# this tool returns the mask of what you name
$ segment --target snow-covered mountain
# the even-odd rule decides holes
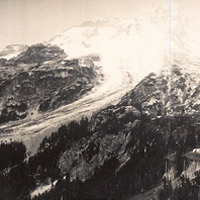
[[[94,21],[88,21],[78,26],[73,27],[56,36],[49,41],[52,44],[57,45],[64,49],[70,57],[78,57],[93,54],[97,54],[101,57],[102,69],[105,79],[100,89],[99,87],[97,91],[117,93],[120,89],[126,92],[147,75],[152,72],[158,73],[165,69],[170,74],[171,68],[175,63],[180,62],[182,66],[187,72],[191,73],[199,71],[199,67],[193,62],[199,63],[200,54],[199,53],[198,36],[200,32],[200,28],[197,21],[184,13],[177,5],[173,4],[169,7],[168,5],[160,6],[143,16],[135,19],[123,20],[115,18],[102,19]]]
[[[39,116],[31,127],[32,121],[20,123],[20,130],[17,124],[6,127],[6,131],[10,134],[15,133],[15,137],[20,139],[23,134],[27,134],[28,145],[29,143],[29,134],[37,134],[36,138],[41,137],[39,141],[43,138],[41,135],[45,134],[51,130],[56,130],[59,125],[68,121],[81,114],[87,115],[112,103],[118,102],[123,95],[131,89],[141,80],[147,75],[152,72],[159,73],[164,70],[171,74],[171,69],[176,63],[196,79],[198,78],[199,62],[196,47],[198,44],[193,42],[195,39],[193,32],[197,35],[199,26],[193,25],[193,19],[188,18],[177,6],[171,5],[171,13],[168,6],[164,6],[158,7],[144,16],[135,19],[123,20],[112,18],[93,21],[88,21],[78,26],[75,26],[52,38],[48,43],[52,45],[56,45],[62,48],[68,56],[68,59],[78,58],[90,55],[98,55],[100,58],[99,66],[102,67],[101,71],[105,78],[86,95],[77,101],[62,107],[46,116]],[[4,132],[5,126],[0,129]],[[37,126],[34,125],[37,120]]]
[[[200,67],[199,45],[197,41],[200,32],[198,24],[194,19],[185,15],[183,11],[175,5],[163,6],[159,7],[144,16],[135,19],[123,20],[112,18],[85,22],[79,26],[75,26],[54,37],[48,43],[30,46],[27,50],[14,57],[0,59],[0,66],[1,74],[0,78],[1,106],[5,107],[0,116],[4,123],[0,127],[1,136],[0,141],[10,141],[11,145],[2,143],[0,155],[5,161],[0,166],[2,174],[3,195],[7,195],[6,184],[10,184],[10,188],[14,191],[10,196],[14,199],[21,197],[39,199],[77,199],[81,198],[90,199],[126,199],[135,194],[150,190],[154,187],[153,192],[157,199],[164,200],[163,196],[159,197],[158,190],[162,188],[161,181],[165,172],[169,174],[168,168],[171,164],[177,173],[176,183],[184,167],[183,160],[193,148],[200,144],[199,123],[200,97],[199,65]],[[14,152],[11,157],[5,157],[4,152]],[[186,166],[190,166],[193,173],[193,166],[189,160]],[[27,106],[21,103],[27,97]],[[37,109],[36,113],[23,115]],[[23,143],[11,143],[12,139]],[[141,194],[149,199],[151,195]],[[7,183],[11,178],[12,182]]]
[[[189,53],[190,56],[199,56],[196,48],[198,44],[198,35],[200,32],[198,21],[188,16],[179,8],[173,4],[170,9],[167,5],[158,7],[144,16],[133,19],[123,20],[115,18],[110,18],[93,21],[88,21],[78,26],[74,26],[51,39],[49,42],[57,45],[63,48],[67,52],[69,56],[76,57],[96,53],[101,54],[103,61],[105,57],[109,56],[109,60],[113,60],[117,58],[121,60],[126,60],[127,66],[122,69],[129,71],[133,70],[140,78],[150,72],[157,72],[162,66],[156,66],[155,59],[155,54],[157,59],[163,59],[163,55],[169,56],[169,48],[173,57],[177,57],[181,54]],[[111,63],[106,63],[106,59],[104,64],[108,64],[103,68],[110,68]],[[144,60],[147,62],[140,62]],[[152,63],[154,66],[150,66]]]

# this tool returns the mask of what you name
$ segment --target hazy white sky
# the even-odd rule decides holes
[[[22,43],[30,44],[44,41],[63,31],[71,26],[79,24],[87,20],[105,17],[132,18],[144,14],[157,5],[162,4],[167,4],[169,0],[0,0],[0,49],[9,44]],[[199,0],[171,0],[172,2],[181,4],[190,13],[200,13],[199,10],[200,5]]]

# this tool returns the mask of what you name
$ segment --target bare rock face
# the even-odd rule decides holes
[[[66,57],[66,55],[63,50],[62,51],[59,47],[46,45],[42,44],[37,44],[30,47],[25,51],[20,54],[16,57],[13,58],[7,63],[10,64],[14,65],[19,64],[32,64],[34,63],[38,65],[39,66],[46,61],[61,59],[65,57]]]
[[[41,44],[37,44],[30,47],[16,57],[12,58],[9,60],[1,59],[0,76],[0,88],[1,110],[0,122],[4,122],[16,120],[24,118],[34,112],[43,112],[55,109],[61,106],[72,102],[82,97],[87,92],[97,83],[95,67],[92,57],[81,59],[68,60],[66,54],[59,47]],[[88,65],[81,66],[85,61]]]

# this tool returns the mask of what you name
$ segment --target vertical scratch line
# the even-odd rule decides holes
[[[172,52],[171,48],[172,50],[172,46],[171,39],[172,39],[171,36],[171,0],[168,0],[168,48],[169,64],[169,93],[171,89],[171,77],[172,73],[171,75],[172,65]]]
[[[169,56],[171,60],[171,0],[168,0],[168,46]]]
[[[171,101],[171,80],[172,76],[171,78],[172,74],[172,56],[171,58],[172,54],[171,49],[172,48],[171,43],[171,0],[168,0],[168,46],[169,62],[169,74],[168,72],[169,80],[169,85],[168,83],[169,91],[169,101]],[[169,120],[169,132],[171,135],[171,120]]]

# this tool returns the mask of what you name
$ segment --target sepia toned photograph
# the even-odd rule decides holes
[[[200,1],[195,0],[38,0],[0,0],[0,200],[200,200],[200,38]]]

